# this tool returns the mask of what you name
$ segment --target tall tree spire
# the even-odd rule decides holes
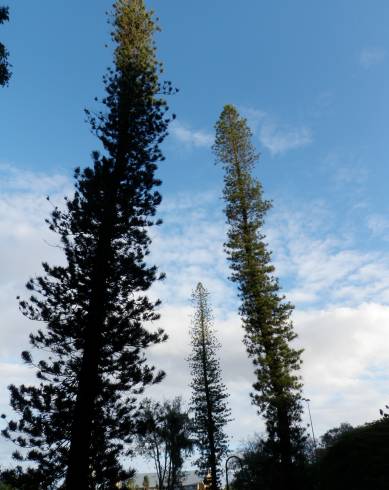
[[[18,444],[32,449],[23,452],[25,458],[38,464],[31,472],[42,490],[63,479],[66,490],[91,489],[99,485],[112,489],[117,481],[129,475],[122,470],[122,456],[131,454],[130,445],[137,415],[137,397],[146,386],[160,381],[164,374],[146,363],[145,348],[165,340],[166,336],[161,329],[153,329],[152,324],[159,316],[156,310],[159,302],[153,302],[145,295],[148,289],[159,276],[157,268],[146,263],[150,242],[148,228],[156,223],[155,214],[162,197],[156,189],[161,183],[155,176],[158,161],[163,159],[160,147],[167,131],[166,103],[160,94],[170,92],[170,84],[162,88],[158,80],[160,65],[156,59],[153,36],[157,28],[142,0],[119,0],[115,3],[113,39],[116,43],[114,66],[105,77],[104,110],[90,118],[92,128],[104,146],[103,153],[93,152],[93,166],[75,172],[76,183],[74,196],[67,200],[65,212],[56,208],[49,221],[50,228],[60,237],[66,260],[65,266],[44,266],[44,276],[30,281],[27,286],[32,293],[30,300],[21,302],[22,311],[30,318],[44,322],[45,327],[30,336],[32,347],[51,352],[36,364],[29,353],[23,353],[24,361],[38,367],[39,386],[11,386],[11,404],[20,417],[17,422],[11,421],[4,433]]]
[[[268,447],[282,477],[280,481],[274,483],[275,488],[295,488],[293,481],[293,465],[301,455],[301,443],[303,439],[303,432],[300,426],[302,410],[301,397],[301,382],[298,373],[301,363],[301,351],[294,348],[291,343],[296,337],[290,318],[293,306],[280,295],[278,281],[274,276],[274,267],[271,263],[271,254],[268,250],[263,231],[264,218],[271,205],[269,201],[264,200],[261,184],[251,175],[258,156],[251,142],[251,132],[245,121],[233,106],[226,105],[216,125],[216,138],[214,148],[217,160],[222,164],[225,172],[224,187],[225,211],[228,225],[227,240],[225,248],[232,272],[231,279],[237,284],[241,303],[240,311],[245,331],[244,343],[255,367],[256,380],[253,386],[252,401],[265,418],[268,436]]]
[[[200,472],[205,473],[210,467],[214,490],[220,489],[222,462],[228,451],[228,438],[225,432],[225,426],[229,421],[231,413],[227,402],[229,395],[222,379],[222,374],[217,352],[220,346],[212,325],[212,314],[209,302],[209,294],[202,284],[198,283],[192,297],[195,309],[192,322],[191,335],[192,352],[189,358],[192,378],[191,384],[192,392],[191,405],[194,415],[194,429],[200,455],[196,463]]]

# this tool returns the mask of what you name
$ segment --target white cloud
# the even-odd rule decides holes
[[[353,242],[352,236],[339,230],[333,236],[326,226],[333,219],[321,202],[312,202],[301,210],[280,209],[271,216],[271,225],[268,230],[268,235],[273,251],[278,274],[289,279],[288,297],[300,307],[318,304],[329,304],[356,305],[368,301],[379,301],[385,304],[389,299],[389,254],[384,252],[359,250]]]
[[[0,192],[4,195],[10,194],[12,192],[17,191],[21,192],[24,191],[31,195],[44,197],[49,192],[53,194],[61,193],[66,188],[69,186],[69,179],[63,175],[59,174],[53,174],[53,175],[42,173],[34,172],[27,170],[21,170],[14,166],[7,163],[0,163],[0,169],[1,183]]]
[[[372,214],[367,219],[367,225],[369,230],[373,235],[382,237],[389,240],[389,221],[387,217],[379,214]]]
[[[278,121],[277,119],[265,112],[254,108],[242,107],[241,111],[253,132],[258,135],[260,143],[274,156],[283,154],[289,151],[305,147],[313,142],[312,130],[306,126],[287,124]]]
[[[301,148],[311,144],[313,140],[310,128],[302,126],[300,127],[294,127],[281,125],[277,125],[276,123],[268,121],[261,125],[259,133],[259,138],[262,145],[269,150],[272,155],[277,155],[282,154],[290,150]]]
[[[287,296],[298,304],[293,318],[299,335],[298,344],[305,348],[303,374],[305,382],[305,394],[310,398],[315,427],[319,433],[343,421],[361,423],[378,415],[378,410],[386,401],[389,367],[388,337],[389,327],[389,307],[385,306],[389,299],[389,254],[361,251],[353,243],[352,238],[339,232],[335,238],[325,225],[329,221],[328,210],[321,202],[307,203],[303,210],[295,211],[290,207],[272,213],[268,218],[267,235],[281,281],[288,284]],[[177,196],[165,199],[160,211],[165,225],[154,230],[151,260],[167,273],[167,279],[153,288],[152,294],[163,299],[161,323],[171,337],[168,342],[151,350],[151,355],[156,367],[166,369],[167,379],[146,394],[162,398],[182,394],[188,398],[190,377],[186,361],[189,351],[189,328],[192,309],[189,295],[200,279],[210,291],[215,315],[215,324],[223,347],[220,354],[225,380],[230,392],[234,420],[229,427],[229,432],[234,438],[234,445],[264,428],[248,397],[253,379],[253,369],[242,344],[243,331],[237,311],[238,303],[234,286],[225,279],[229,274],[223,250],[226,229],[218,193],[210,191],[201,194]],[[0,302],[2,337],[0,349],[0,412],[7,410],[7,385],[11,382],[31,382],[31,375],[19,361],[19,352],[27,346],[28,333],[37,326],[21,317],[14,299],[17,294],[23,294],[23,285],[29,276],[40,272],[41,259],[57,262],[61,259],[60,251],[46,245],[43,238],[53,241],[43,222],[51,209],[43,196],[55,189],[58,196],[69,191],[69,181],[54,178],[37,191],[27,185],[9,192],[0,187]],[[12,169],[4,180],[20,180],[11,176],[16,170]],[[6,455],[9,449],[2,443],[0,450]],[[39,178],[31,176],[31,186]]]
[[[373,303],[363,303],[356,307],[330,307],[320,310],[297,311],[294,316],[296,327],[299,334],[299,344],[305,348],[303,373],[305,384],[305,392],[311,400],[314,422],[319,434],[345,420],[355,425],[378,417],[378,410],[388,403],[389,355],[387,348],[389,340],[389,306]]]
[[[389,353],[386,348],[389,338],[389,307],[384,305],[389,299],[389,255],[376,252],[363,252],[354,247],[352,239],[346,235],[332,236],[324,224],[330,220],[329,212],[321,202],[308,204],[301,212],[289,208],[273,212],[269,219],[267,235],[276,263],[276,274],[294,283],[286,291],[287,298],[298,303],[293,317],[298,335],[298,345],[305,348],[303,374],[305,395],[310,398],[315,427],[318,434],[344,421],[356,424],[378,417],[378,410],[385,403],[389,375],[383,378],[381,373],[389,373]],[[161,397],[172,389],[174,393],[188,393],[188,370],[185,362],[189,343],[188,330],[191,311],[189,293],[198,277],[210,288],[215,306],[215,321],[223,347],[221,354],[226,382],[231,394],[234,420],[229,429],[235,444],[264,428],[249,400],[254,371],[242,345],[243,333],[237,311],[238,304],[233,287],[224,281],[229,273],[225,265],[222,244],[226,232],[220,209],[218,218],[212,207],[212,192],[201,196],[175,200],[167,206],[165,224],[172,227],[167,232],[162,230],[158,240],[166,240],[162,247],[156,242],[158,261],[168,273],[165,295],[162,313],[162,323],[170,334],[171,341],[163,346],[157,356],[158,364],[166,367],[169,376],[164,384],[157,387],[156,391]],[[185,216],[185,225],[180,217]]]
[[[6,387],[11,383],[31,382],[32,378],[31,370],[22,365],[19,352],[28,348],[28,334],[38,326],[24,318],[19,311],[16,296],[25,294],[26,290],[24,286],[28,279],[41,271],[41,261],[46,260],[55,264],[63,259],[57,248],[47,245],[57,243],[57,239],[49,231],[44,221],[52,210],[52,205],[46,201],[46,195],[50,195],[54,203],[61,204],[63,196],[71,190],[69,180],[61,175],[43,175],[18,169],[8,164],[1,164],[0,169],[0,307],[1,316],[0,320],[2,341],[0,347],[0,413],[7,412],[9,395]],[[0,447],[4,447],[1,442]]]
[[[188,126],[183,124],[176,119],[170,126],[170,131],[173,136],[179,141],[190,147],[201,148],[208,148],[212,146],[214,139],[214,135],[204,130],[199,129],[197,130],[193,129]]]
[[[242,107],[241,112],[247,120],[249,126],[254,133],[258,133],[260,143],[274,156],[283,154],[291,150],[302,148],[312,143],[313,139],[312,130],[306,126],[298,126],[281,123],[263,111],[252,108]],[[170,129],[171,133],[178,141],[191,148],[210,148],[214,141],[214,134],[204,130],[197,130],[189,127],[176,120],[171,124]]]
[[[386,51],[381,47],[367,47],[362,49],[359,55],[359,61],[362,67],[367,69],[375,65],[381,64],[385,60],[386,56]]]

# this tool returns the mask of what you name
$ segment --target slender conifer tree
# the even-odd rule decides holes
[[[0,41],[0,86],[5,86],[8,82],[11,76],[10,67],[8,60],[8,52],[5,46]],[[0,6],[0,25],[9,20],[9,11],[8,7]]]
[[[61,482],[67,490],[103,488],[114,488],[118,480],[128,476],[121,468],[122,456],[128,454],[137,415],[137,396],[146,386],[160,381],[164,374],[146,363],[145,349],[166,339],[164,332],[151,326],[159,316],[156,310],[158,304],[148,299],[146,291],[159,276],[156,266],[146,264],[150,242],[148,228],[157,223],[154,213],[162,198],[156,188],[161,183],[155,176],[158,161],[163,159],[160,148],[168,127],[167,106],[162,96],[171,92],[170,83],[161,85],[158,79],[161,68],[156,58],[153,37],[156,27],[152,13],[147,10],[142,0],[117,0],[114,5],[113,38],[116,45],[114,66],[105,77],[106,96],[103,100],[104,110],[90,118],[92,128],[104,147],[103,153],[93,152],[93,166],[75,172],[75,195],[66,200],[65,211],[55,208],[47,224],[59,236],[66,260],[63,266],[43,265],[45,275],[29,281],[27,287],[31,292],[30,300],[21,301],[22,312],[31,319],[43,322],[44,327],[30,336],[32,347],[47,352],[40,361],[33,361],[30,352],[23,352],[23,358],[28,364],[36,367],[39,384],[35,386],[11,386],[11,404],[19,416],[19,420],[10,422],[4,434],[25,449],[15,455],[36,464],[30,472],[40,484],[34,488],[46,489]]]
[[[302,385],[298,371],[301,365],[301,351],[294,348],[291,343],[296,337],[290,317],[293,307],[280,293],[280,286],[273,274],[274,270],[263,232],[264,218],[272,203],[263,199],[262,185],[251,175],[258,157],[251,141],[251,132],[245,121],[233,106],[226,105],[216,125],[216,138],[214,148],[217,160],[222,164],[225,171],[224,186],[225,211],[229,227],[225,248],[232,272],[231,279],[237,284],[241,303],[240,311],[245,331],[244,343],[255,367],[256,380],[253,386],[252,401],[265,418],[268,436],[268,450],[277,464],[275,473],[281,477],[274,484],[275,488],[288,489],[295,488],[295,466],[302,455],[302,444],[304,436],[300,421],[302,413],[301,393]]]
[[[217,356],[217,351],[220,347],[212,325],[212,314],[208,299],[210,295],[200,282],[193,293],[193,301],[195,309],[192,322],[191,335],[192,352],[189,358],[192,378],[191,384],[192,392],[191,405],[194,415],[194,430],[199,452],[199,457],[196,463],[199,471],[203,474],[210,468],[213,482],[213,490],[219,490],[222,468],[222,462],[228,451],[228,438],[225,432],[225,425],[229,422],[231,413],[227,403],[228,395],[226,387],[222,380],[222,374],[219,360]]]

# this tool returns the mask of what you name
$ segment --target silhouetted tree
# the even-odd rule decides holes
[[[233,490],[250,490],[254,489],[269,490],[273,490],[277,476],[277,471],[278,467],[277,463],[274,459],[266,440],[259,436],[257,436],[244,444],[239,450],[241,464],[237,464],[233,459],[235,473],[232,481],[232,485]],[[316,459],[312,457],[313,441],[308,438],[305,440],[304,450],[307,456],[305,465],[298,468],[301,474],[299,490],[312,490],[317,488],[317,476]]]
[[[328,431],[322,439],[323,448],[320,452],[319,462],[320,490],[338,490],[347,488],[355,490],[365,490],[369,489],[382,490],[389,488],[389,418],[383,418],[377,421],[353,428],[348,424],[343,424],[338,428]]]
[[[0,468],[0,490],[15,490],[15,487],[13,487],[9,484],[4,482],[4,474],[2,470]]]
[[[294,488],[293,466],[302,453],[303,433],[300,422],[302,413],[301,392],[302,385],[297,373],[301,364],[301,352],[290,345],[296,337],[290,318],[293,307],[279,294],[280,287],[274,275],[274,268],[271,262],[271,255],[264,240],[263,229],[265,215],[272,204],[263,198],[262,185],[251,175],[258,157],[251,141],[251,132],[246,122],[232,105],[226,105],[216,125],[216,138],[214,148],[217,160],[222,164],[225,171],[224,184],[225,211],[229,228],[225,247],[232,272],[231,279],[237,284],[241,303],[240,311],[245,331],[245,345],[255,367],[256,381],[253,386],[252,400],[266,420],[269,447],[275,460],[279,462],[278,472],[280,476],[279,487],[283,489]]]
[[[25,469],[18,465],[17,467],[3,471],[1,477],[7,489],[8,486],[10,490],[34,490],[40,487],[42,480],[43,482],[40,472],[36,470],[31,468]]]
[[[113,38],[116,44],[114,66],[105,78],[106,97],[102,101],[106,109],[90,118],[92,128],[104,147],[103,153],[93,152],[93,166],[75,172],[75,195],[67,200],[65,211],[55,208],[48,223],[50,227],[60,238],[66,261],[64,266],[43,265],[45,275],[29,281],[27,287],[32,294],[29,300],[20,302],[22,311],[27,317],[44,323],[45,327],[30,336],[32,348],[43,349],[45,355],[36,363],[28,351],[21,354],[27,364],[36,367],[39,384],[34,386],[10,386],[12,407],[19,414],[19,421],[10,421],[4,434],[27,451],[17,452],[14,457],[34,462],[40,481],[39,488],[45,489],[55,482],[65,481],[64,489],[113,488],[116,481],[121,481],[132,473],[122,471],[121,455],[129,455],[136,419],[137,397],[146,386],[161,381],[164,374],[146,363],[145,349],[167,338],[162,330],[152,328],[152,322],[160,318],[155,308],[159,303],[150,300],[145,293],[158,277],[157,268],[146,263],[150,242],[148,230],[156,221],[154,215],[162,198],[156,188],[161,183],[155,176],[158,161],[163,159],[160,148],[167,131],[167,107],[162,94],[171,92],[170,84],[161,86],[158,80],[160,65],[156,59],[153,38],[156,28],[152,14],[145,7],[143,0],[116,0]]]
[[[10,67],[8,60],[8,52],[5,46],[0,42],[0,86],[3,86],[7,84],[11,76]],[[0,25],[9,20],[9,11],[8,7],[0,6]]]
[[[353,426],[348,423],[343,423],[338,427],[336,427],[329,430],[323,435],[322,435],[320,439],[321,445],[320,443],[321,448],[327,449],[336,443],[340,437],[341,437],[345,434],[354,430]]]
[[[181,471],[184,463],[185,456],[191,453],[193,446],[193,441],[191,435],[192,427],[192,423],[187,413],[183,408],[181,398],[178,397],[171,401],[166,401],[162,404],[146,399],[142,407],[138,428],[138,446],[141,453],[153,461],[157,475],[159,489],[174,490],[180,486],[182,477]]]
[[[220,486],[220,479],[222,468],[222,461],[228,451],[228,438],[225,432],[225,426],[230,420],[231,413],[227,403],[228,395],[227,389],[222,380],[222,374],[217,352],[220,346],[212,325],[212,314],[209,302],[209,293],[200,282],[196,288],[192,297],[195,309],[192,321],[191,334],[192,351],[189,360],[192,378],[191,385],[192,390],[191,407],[194,414],[194,428],[199,454],[196,464],[200,473],[204,474],[210,467],[214,488],[217,490]]]

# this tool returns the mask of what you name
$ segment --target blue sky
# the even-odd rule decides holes
[[[260,1],[248,0],[242,5],[230,0],[148,1],[157,14],[163,31],[156,38],[159,57],[165,65],[165,75],[180,91],[169,104],[178,117],[164,146],[167,159],[160,168],[164,201],[161,210],[166,224],[154,234],[153,258],[168,274],[167,282],[154,290],[164,299],[161,322],[170,333],[171,341],[152,355],[171,373],[164,386],[156,389],[156,396],[186,392],[185,358],[190,311],[189,295],[198,280],[203,280],[213,294],[216,322],[224,348],[221,354],[235,419],[230,429],[235,444],[252,433],[252,425],[262,428],[247,398],[253,376],[242,347],[235,291],[226,280],[228,273],[222,248],[225,230],[221,199],[222,173],[211,153],[214,124],[224,104],[234,103],[248,119],[261,158],[256,173],[264,185],[265,195],[275,202],[265,228],[284,291],[296,305],[295,324],[305,351],[303,376],[319,433],[345,420],[358,424],[378,416],[378,409],[388,402],[389,343],[389,218],[388,179],[389,35],[387,30],[389,5],[387,1],[333,0],[322,2],[308,0]],[[20,2],[9,0],[11,23],[0,27],[0,38],[10,50],[14,74],[9,87],[0,91],[0,265],[3,272],[0,281],[0,321],[4,340],[0,350],[0,373],[4,381],[0,397],[1,410],[6,410],[8,380],[21,381],[32,376],[19,364],[18,353],[32,326],[19,316],[13,297],[21,293],[27,276],[39,272],[41,259],[62,260],[43,240],[55,240],[47,235],[43,221],[49,210],[43,198],[48,192],[60,202],[62,194],[71,192],[72,168],[89,164],[89,154],[98,146],[84,121],[83,107],[95,108],[94,97],[102,94],[102,76],[110,61],[110,48],[103,47],[109,40],[105,14],[112,2],[100,0]]]

